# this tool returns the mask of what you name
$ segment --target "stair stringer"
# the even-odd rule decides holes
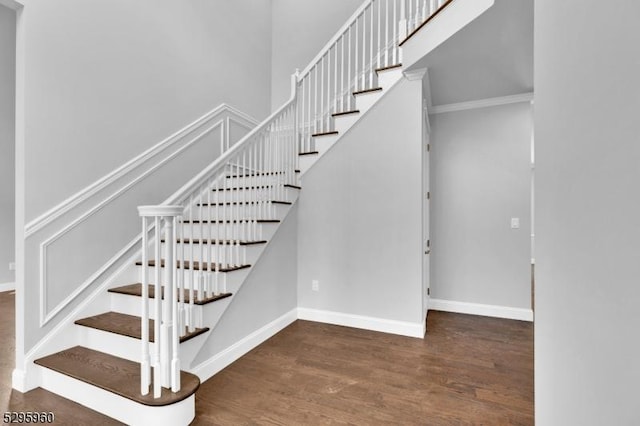
[[[288,214],[269,243],[230,303],[223,316],[217,320],[217,324],[207,336],[189,371],[199,377],[201,381],[206,380],[241,356],[296,319],[297,297],[297,262],[296,264],[298,208],[295,202]]]

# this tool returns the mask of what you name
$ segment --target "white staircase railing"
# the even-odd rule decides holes
[[[315,148],[313,136],[333,131],[331,115],[353,111],[355,103],[352,94],[377,88],[377,70],[401,64],[402,54],[399,43],[451,0],[368,0],[361,5],[347,22],[303,71],[300,80],[298,112],[301,124],[300,152],[313,152]]]
[[[292,79],[292,95],[289,101],[208,167],[159,206],[139,206],[139,213],[142,218],[142,244],[141,277],[142,293],[141,394],[148,394],[152,384],[154,397],[160,398],[163,386],[175,392],[180,391],[180,367],[179,346],[180,338],[203,327],[202,318],[197,316],[193,304],[227,292],[227,272],[247,267],[245,242],[262,238],[261,221],[275,220],[275,200],[286,200],[285,191],[287,185],[297,185],[298,147],[296,141],[296,112],[297,74]],[[153,354],[149,343],[150,311],[149,285],[153,285]],[[232,182],[241,182],[242,188],[260,188],[259,191],[237,191],[240,195],[232,193]]]
[[[247,267],[245,242],[262,239],[261,222],[275,219],[274,200],[285,200],[285,186],[298,184],[299,154],[315,151],[313,137],[332,131],[332,115],[351,111],[355,108],[354,93],[377,89],[377,71],[400,65],[402,53],[399,44],[413,31],[453,0],[366,0],[302,73],[292,75],[292,94],[289,101],[161,205],[139,207],[142,220],[142,304],[141,393],[147,395],[152,384],[155,398],[160,397],[163,387],[176,392],[180,390],[180,367],[179,346],[180,338],[203,327],[202,318],[197,317],[193,304],[227,292],[227,272]],[[154,345],[152,354],[149,341],[151,285],[154,290]],[[233,196],[230,192],[234,180],[246,189]]]

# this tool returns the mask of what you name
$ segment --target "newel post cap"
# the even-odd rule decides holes
[[[173,205],[157,205],[153,206],[138,206],[139,217],[176,217],[182,214],[184,209],[183,206]]]

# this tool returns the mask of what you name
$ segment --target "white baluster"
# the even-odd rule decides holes
[[[160,243],[161,239],[160,230],[160,218],[156,216],[155,221],[155,264],[154,319],[154,381],[154,398],[158,398],[161,396],[162,376],[162,365],[160,345],[161,337],[162,309],[161,311],[162,291],[160,278],[161,274],[161,250]]]
[[[141,281],[142,297],[141,340],[142,345],[141,352],[141,395],[148,395],[151,381],[151,368],[149,350],[149,315],[148,308],[149,304],[148,283],[148,260],[147,256],[148,244],[148,235],[147,216],[142,216],[142,264]]]

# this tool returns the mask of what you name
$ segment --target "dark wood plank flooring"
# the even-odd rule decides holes
[[[196,425],[275,424],[289,425],[344,424],[369,425],[395,424],[410,425],[533,425],[533,326],[529,323],[431,311],[428,316],[428,337],[424,340],[302,321],[296,322],[203,384],[196,396]]]
[[[273,424],[290,425],[343,424],[367,425],[390,424],[415,425],[533,425],[533,325],[529,323],[431,311],[428,318],[428,335],[424,340],[301,321],[296,322],[203,384],[196,395],[196,425],[243,425]],[[84,407],[40,389],[23,394],[11,390],[11,372],[13,368],[14,297],[8,293],[0,293],[0,404],[4,411],[55,411],[57,424],[81,425],[88,424],[105,425],[118,423]]]

